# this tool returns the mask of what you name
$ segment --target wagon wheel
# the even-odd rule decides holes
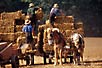
[[[50,58],[49,60],[49,64],[52,64],[52,60]]]
[[[78,53],[77,58],[77,62],[79,66],[80,64],[80,53]]]
[[[27,65],[31,64],[30,63],[30,56],[28,55],[25,56],[26,64]]]
[[[45,51],[43,56],[44,62],[45,65],[46,63],[46,57],[47,59]]]
[[[53,54],[53,53],[52,51],[49,55],[49,63],[52,64]]]
[[[70,63],[73,63],[73,56],[70,56]]]
[[[80,65],[80,57],[79,55],[77,59],[78,65]]]
[[[31,54],[31,65],[34,65],[34,54]]]
[[[65,56],[64,61],[64,63],[67,63],[67,60],[66,62],[67,58]]]
[[[11,57],[11,62],[12,68],[19,68],[19,60],[18,56],[14,55]]]

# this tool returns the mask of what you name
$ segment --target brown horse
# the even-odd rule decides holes
[[[62,53],[63,49],[66,44],[65,39],[64,41],[64,36],[60,33],[58,28],[53,28],[52,31],[54,44],[54,47],[55,59],[54,65],[57,65],[58,63],[58,55],[60,59],[60,65],[62,65]]]
[[[84,44],[84,40],[81,34],[77,33],[73,33],[70,38],[71,38],[71,44],[73,47],[73,51],[74,57],[73,55],[74,63],[75,65],[76,63],[80,64],[80,57],[83,63],[83,59],[84,47],[85,47]]]

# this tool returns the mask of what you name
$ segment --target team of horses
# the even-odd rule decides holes
[[[73,60],[74,64],[80,64],[80,59],[81,57],[83,63],[83,59],[84,47],[84,39],[82,35],[77,32],[73,32],[70,36],[69,38],[70,42],[66,42],[66,41],[63,34],[62,34],[58,28],[47,28],[47,37],[49,38],[48,41],[49,44],[53,43],[54,45],[54,54],[55,58],[54,65],[57,65],[58,63],[58,56],[60,59],[60,63],[58,64],[62,65],[63,61],[62,63],[62,56],[65,49],[67,48],[68,51],[70,51],[68,49],[71,49],[67,47],[67,43],[69,43],[72,48],[73,56]]]

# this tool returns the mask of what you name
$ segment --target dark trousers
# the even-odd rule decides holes
[[[27,44],[32,43],[33,40],[32,33],[28,32],[26,34],[26,43],[29,43]]]

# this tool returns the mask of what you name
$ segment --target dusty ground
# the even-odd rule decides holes
[[[80,66],[68,63],[66,64],[61,65],[63,66],[59,65],[55,66],[52,64],[48,64],[44,65],[43,62],[43,61],[42,57],[36,56],[35,57],[35,65],[31,66],[24,66],[19,68],[102,68],[102,38],[85,38],[85,46],[84,59],[84,64],[80,65]]]

